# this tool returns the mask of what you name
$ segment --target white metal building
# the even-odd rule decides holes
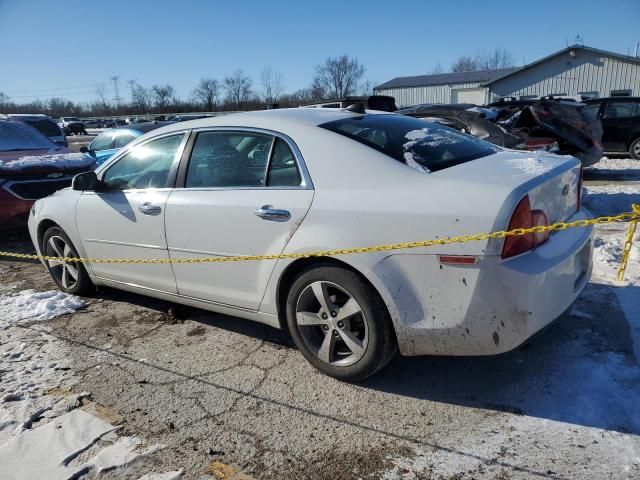
[[[640,58],[632,57],[579,45],[573,45],[521,68],[485,71],[441,74],[396,78],[374,88],[375,94],[395,96],[397,106],[413,105],[423,103],[468,103],[483,104],[501,97],[511,97],[529,99],[549,95],[595,97],[618,96],[640,96]]]

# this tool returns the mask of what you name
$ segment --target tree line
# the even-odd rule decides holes
[[[14,102],[7,94],[0,92],[0,113],[45,113],[53,117],[68,116],[112,116],[205,111],[209,112],[220,111],[258,110],[276,104],[280,107],[294,107],[330,99],[337,99],[351,95],[369,95],[373,93],[374,82],[365,78],[366,69],[357,58],[342,55],[335,57],[329,57],[315,67],[310,86],[287,94],[282,73],[270,66],[263,67],[258,84],[240,68],[221,79],[203,76],[192,90],[187,99],[181,99],[172,84],[156,84],[147,87],[132,82],[130,100],[116,102],[108,97],[106,88],[103,84],[96,87],[94,99],[88,102],[74,102],[63,97],[54,97],[47,100],[35,100],[25,103]],[[451,67],[451,72],[457,72],[504,68],[514,65],[513,54],[503,49],[497,48],[490,53],[478,52],[474,55],[462,55]],[[442,67],[438,63],[431,73],[442,73]]]

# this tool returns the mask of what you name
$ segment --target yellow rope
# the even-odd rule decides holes
[[[582,228],[594,225],[631,221],[629,228],[629,233],[625,249],[627,253],[623,258],[624,267],[628,258],[628,252],[633,234],[631,230],[635,231],[635,226],[640,216],[640,205],[633,205],[633,212],[628,212],[613,216],[603,216],[588,220],[578,220],[571,222],[560,222],[546,226],[537,226],[525,229],[516,229],[508,231],[501,231],[410,242],[378,245],[362,247],[295,253],[219,257],[177,258],[140,259],[128,258],[89,258],[59,257],[42,255],[24,254],[0,251],[0,257],[53,261],[89,263],[146,264],[161,264],[170,263],[185,264],[253,261],[288,259],[356,254],[426,247],[492,239],[499,239],[511,236],[520,236],[532,233],[541,233],[565,230],[571,228]],[[621,264],[622,274],[624,274],[624,268]]]
[[[623,253],[617,274],[617,281],[623,281],[630,253],[633,238],[637,227],[638,219],[636,218],[629,223],[625,244],[623,249]],[[635,204],[631,206],[633,207],[634,213],[640,217],[640,205]]]

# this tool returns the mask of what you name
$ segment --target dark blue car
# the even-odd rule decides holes
[[[173,123],[174,122],[150,122],[109,129],[99,134],[91,143],[88,147],[82,147],[79,151],[88,153],[94,157],[98,165],[103,163],[115,153],[135,139],[154,129]]]

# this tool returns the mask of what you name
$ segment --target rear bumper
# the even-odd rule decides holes
[[[394,323],[401,353],[407,355],[494,355],[514,349],[564,313],[581,293],[590,278],[592,266],[593,232],[591,227],[570,229],[554,233],[548,242],[535,250],[504,261],[498,256],[485,256],[473,267],[441,266],[436,255],[421,255],[403,254],[387,257],[372,270],[376,283],[382,282],[383,297],[389,306]],[[586,211],[581,211],[572,220],[589,217]]]

